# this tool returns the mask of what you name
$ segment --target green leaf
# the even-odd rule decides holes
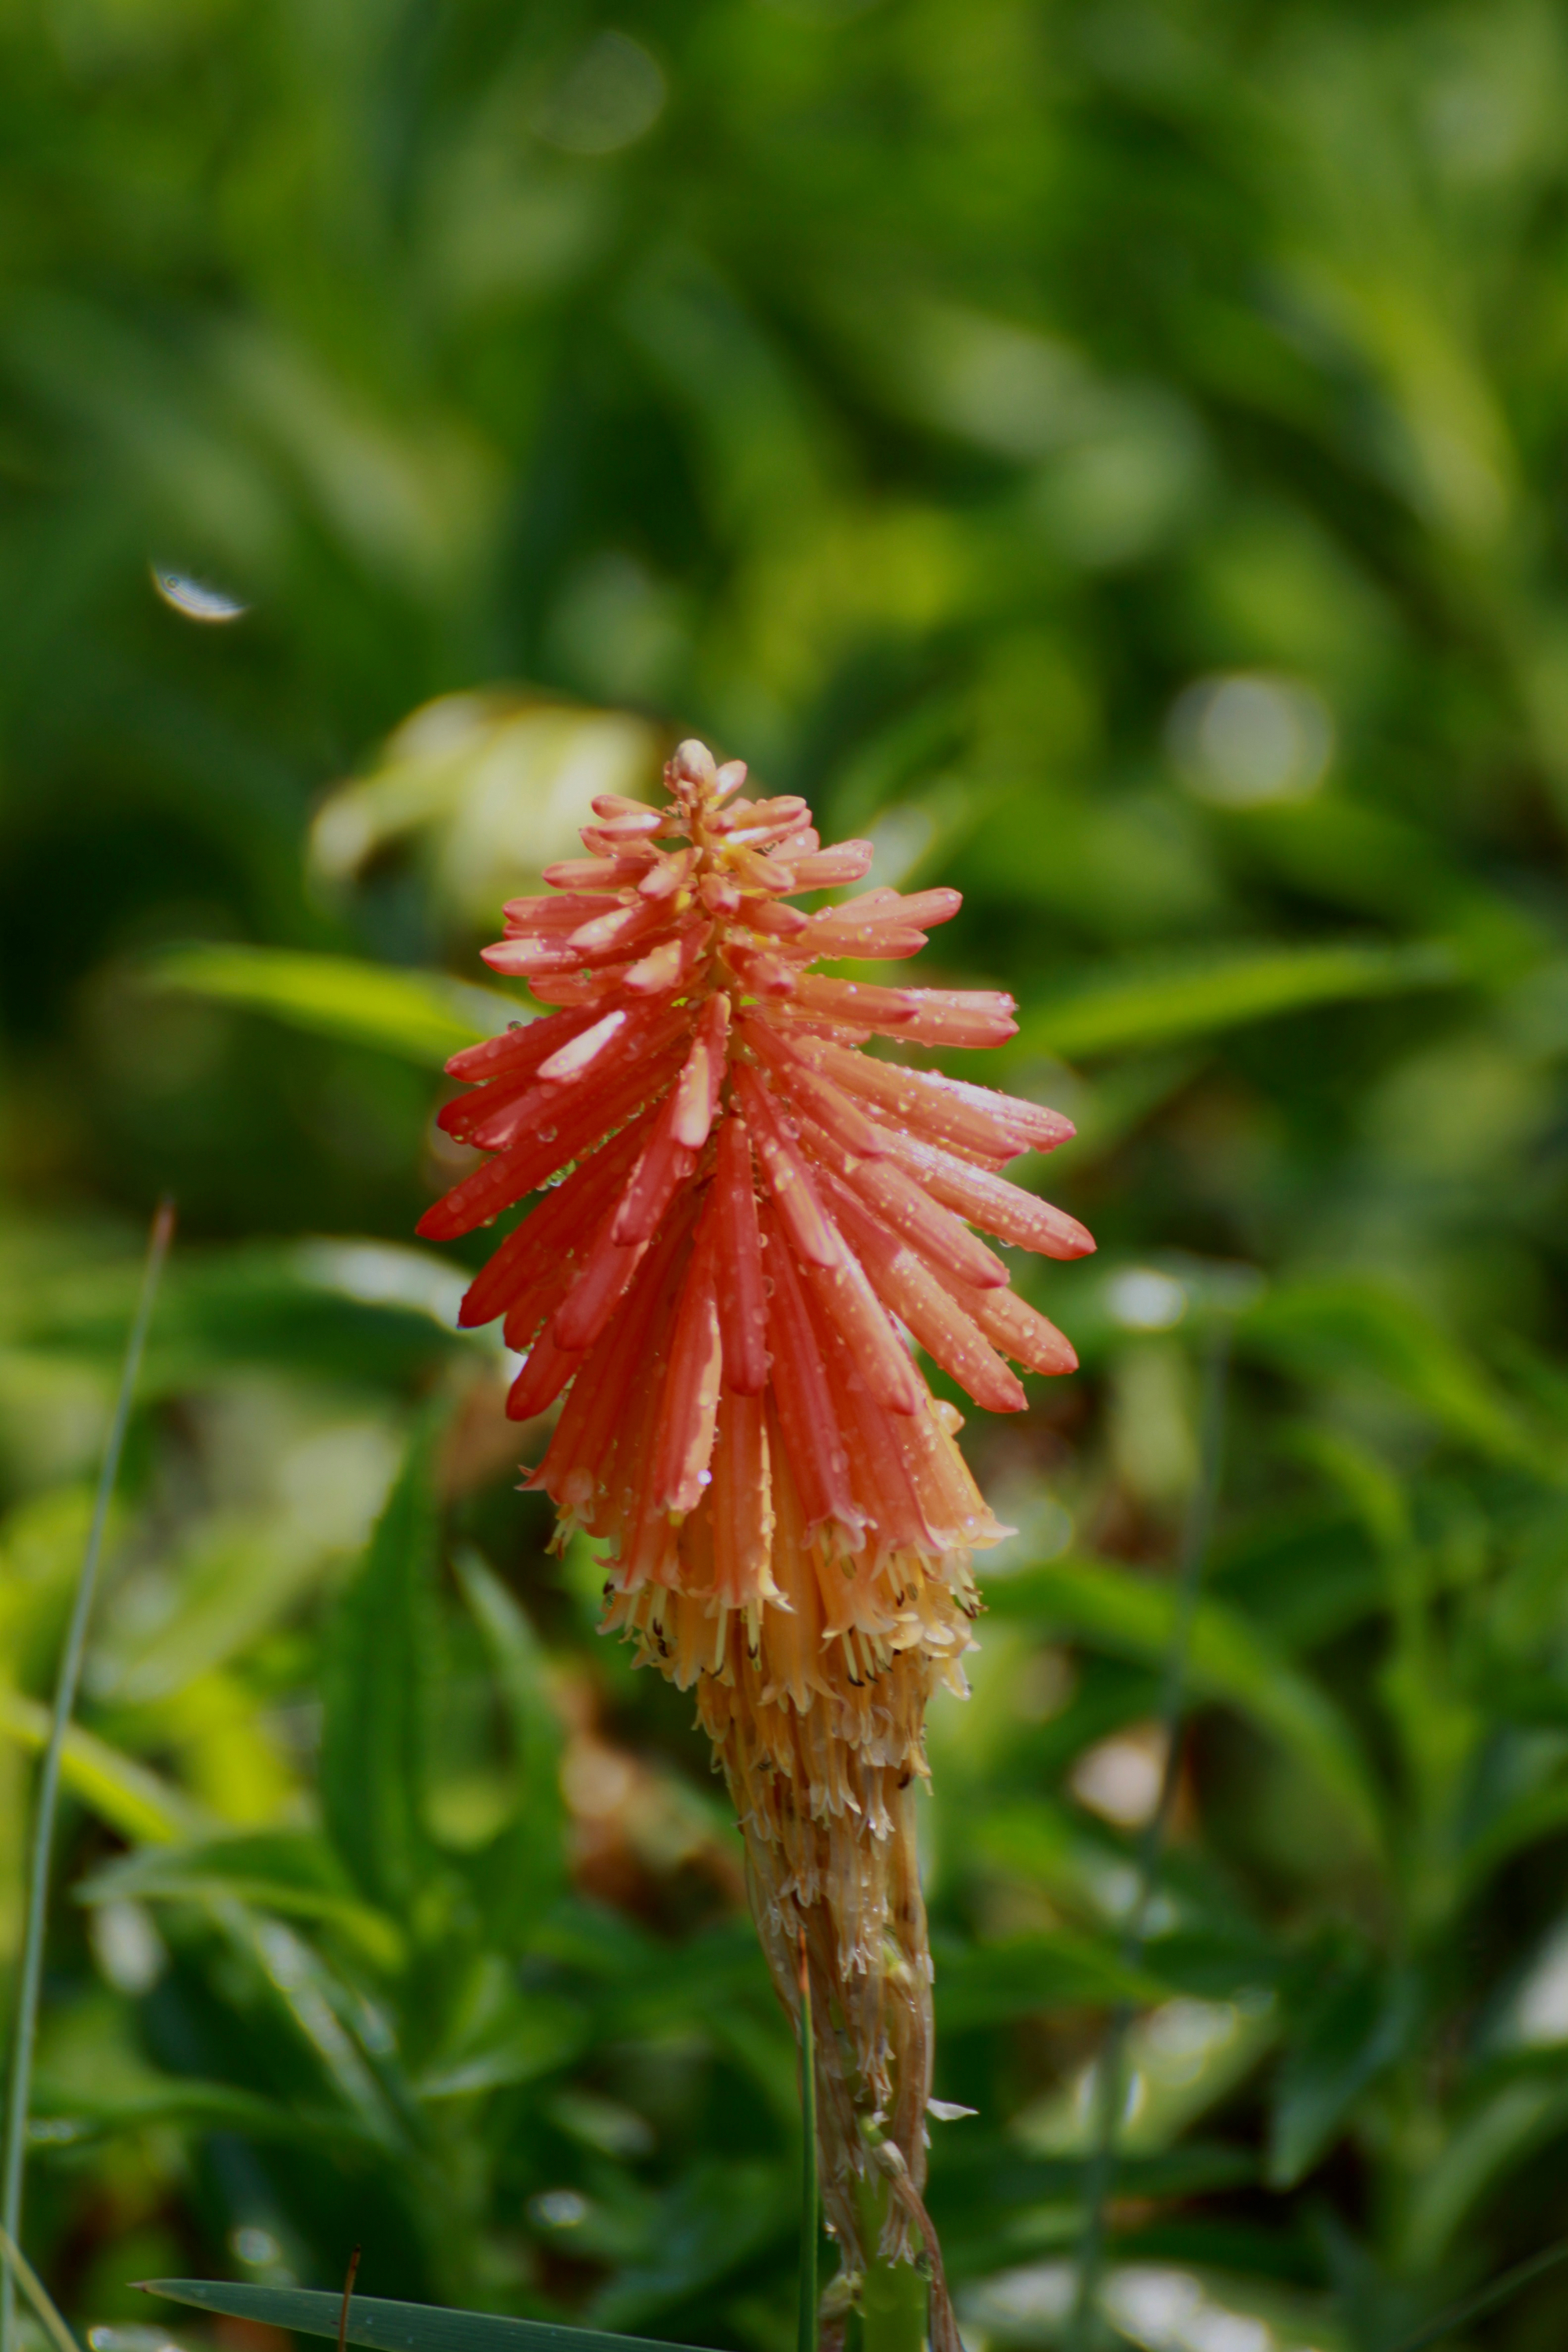
[[[1453,984],[1461,975],[1453,950],[1439,941],[1405,947],[1353,941],[1305,947],[1265,946],[1108,973],[1026,1007],[1009,1055],[1048,1054],[1086,1057],[1159,1046],[1321,1004]]]
[[[1411,1297],[1385,1284],[1356,1276],[1300,1281],[1268,1291],[1243,1317],[1239,1328],[1247,1344],[1304,1376],[1340,1378],[1373,1374],[1389,1382],[1458,1438],[1497,1460],[1533,1465],[1537,1453],[1505,1398],[1470,1355]]]
[[[342,2116],[314,2116],[226,2083],[170,2075],[98,2090],[76,2083],[58,2084],[40,2074],[36,2089],[34,2136],[40,2145],[78,2147],[87,2140],[166,2125],[239,2132],[252,2137],[287,2143],[306,2136],[341,2144],[344,2132]]]
[[[581,2050],[588,2036],[589,2014],[582,2005],[554,1993],[521,1986],[515,1963],[497,1950],[480,1953],[470,1967],[456,1975],[456,1986],[416,2088],[426,2100],[459,2097],[531,2081],[565,2066]]]
[[[510,1723],[520,1796],[513,1819],[477,1860],[489,1925],[509,1948],[527,1939],[560,1890],[564,1876],[563,1813],[558,1774],[563,1729],[548,1688],[543,1656],[526,1615],[477,1552],[468,1548],[458,1551],[453,1562],[457,1580],[488,1647]]]
[[[936,1970],[936,2006],[939,2029],[954,2032],[1034,2015],[1055,2007],[1127,2001],[1144,2004],[1163,1999],[1168,1989],[1155,1974],[1122,1963],[1110,1946],[1067,1930],[1053,1930],[1001,1943],[957,1948],[939,1955]]]
[[[650,2316],[741,2269],[770,2239],[792,2227],[790,2178],[779,2166],[759,2162],[701,2158],[660,2200],[651,2221],[647,2254],[627,2263],[595,2302],[596,2315],[613,2322]]]
[[[1273,1643],[1218,1601],[1205,1599],[1193,1618],[1187,1675],[1194,1696],[1228,1704],[1302,1759],[1340,1802],[1344,1817],[1363,1845],[1376,1852],[1384,1839],[1381,1800],[1350,1725],[1325,1693],[1294,1668]],[[996,1584],[987,1592],[988,1606],[997,1616],[1026,1617],[1118,1655],[1154,1664],[1163,1661],[1174,1629],[1176,1597],[1173,1589],[1105,1562],[1053,1562]]]
[[[89,1906],[125,1900],[210,1902],[227,1898],[275,1914],[317,1919],[343,1932],[377,1965],[389,1969],[399,1966],[405,1940],[394,1921],[357,1898],[331,1849],[320,1838],[279,1832],[217,1839],[199,1845],[160,1847],[120,1858],[99,1868],[75,1888],[75,1900]]]
[[[1172,2146],[1196,2118],[1224,2099],[1249,2074],[1280,2032],[1279,2000],[1259,1990],[1235,2001],[1205,2002],[1184,1997],[1163,2004],[1133,2021],[1125,2038],[1124,2062],[1127,2101],[1118,2147],[1124,2152],[1153,2151]],[[1036,2155],[1087,2154],[1097,2142],[1099,2059],[1094,2059],[1069,2082],[1047,2093],[1017,2118],[1013,2129],[1020,2145]]]
[[[62,1759],[62,1780],[66,1787],[112,1828],[134,1841],[175,1841],[205,1825],[205,1814],[182,1791],[102,1739],[73,1724],[67,1731]],[[51,1717],[48,1707],[20,1694],[0,1692],[0,1732],[29,1749],[40,1751],[47,1742]]]
[[[143,983],[153,990],[191,994],[268,1015],[290,1025],[353,1044],[378,1048],[425,1066],[441,1068],[455,1053],[500,1032],[524,1013],[518,999],[458,982],[438,972],[405,970],[339,956],[235,943],[184,945],[164,950],[143,969]]]
[[[1444,2260],[1479,2204],[1516,2169],[1535,2157],[1542,2147],[1568,2131],[1568,2086],[1560,2074],[1510,2082],[1470,2109],[1423,2170],[1410,2198],[1401,2248],[1402,2264],[1414,2275],[1428,2274]]]
[[[363,1566],[342,1597],[328,1630],[323,1664],[325,1715],[321,1769],[322,1807],[330,1832],[353,1878],[373,1902],[401,1916],[414,1901],[434,1857],[423,1825],[430,1680],[434,1666],[437,1525],[432,1460],[438,1423],[430,1415],[415,1430],[403,1467],[371,1540]]]
[[[351,2300],[345,2341],[381,2352],[694,2352],[692,2348],[647,2339],[489,2314],[355,2295]],[[184,2305],[307,2335],[337,2337],[343,2298],[338,2294],[193,2280],[159,2280],[145,2283],[145,2291]]]
[[[1390,1975],[1368,1956],[1357,1956],[1328,1971],[1301,2024],[1296,2029],[1279,2073],[1271,2118],[1268,2178],[1272,2187],[1291,2188],[1316,2164],[1338,2135],[1362,2095],[1405,2052],[1418,2018],[1414,1986],[1407,1974]]]
[[[456,1318],[465,1282],[459,1271],[428,1250],[353,1235],[192,1252],[171,1267],[142,1391],[159,1396],[203,1385],[216,1370],[258,1362],[363,1383],[369,1378],[402,1382],[453,1352],[494,1348],[492,1334],[459,1332]],[[12,1280],[5,1301],[35,1370],[40,1355],[99,1367],[113,1356],[133,1291],[133,1269],[87,1262],[28,1281],[25,1265]]]

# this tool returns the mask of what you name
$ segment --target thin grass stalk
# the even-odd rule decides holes
[[[815,2081],[815,2042],[808,1968],[804,1933],[800,1942],[799,2001],[800,2094],[803,2146],[802,2160],[797,2343],[798,2352],[816,2352],[818,2338],[818,2248],[820,2215]]]
[[[43,2284],[8,2231],[0,2226],[0,2256],[18,2281],[58,2352],[80,2352],[75,2337]]]
[[[1408,2336],[1399,2339],[1393,2352],[1422,2352],[1469,2326],[1470,2323],[1503,2306],[1526,2287],[1568,2261],[1568,2239],[1560,2240],[1542,2252],[1521,2262]]]
[[[1159,1718],[1164,1737],[1164,1758],[1158,1802],[1141,1836],[1137,1852],[1135,1894],[1121,1937],[1120,1958],[1128,1970],[1141,1966],[1157,1877],[1179,1779],[1189,1656],[1221,1479],[1231,1334],[1228,1321],[1221,1318],[1215,1327],[1205,1356],[1198,1472],[1184,1522],[1177,1570],[1174,1616],[1163,1669]],[[1091,2352],[1096,2341],[1098,2296],[1105,2263],[1107,2210],[1114,2179],[1125,2085],[1125,2042],[1136,2010],[1123,2000],[1111,2012],[1099,2061],[1094,2146],[1085,2171],[1085,2217],[1079,2252],[1076,2294],[1068,2336],[1068,2352]]]
[[[62,1752],[76,1702],[106,1527],[153,1307],[174,1226],[174,1204],[165,1198],[153,1221],[138,1303],[126,1348],[117,1401],[101,1465],[94,1509],[57,1680],[50,1729],[39,1772],[6,2115],[4,2169],[0,2183],[0,2352],[16,2352],[16,2280],[20,2277],[35,2303],[33,2274],[20,2253],[19,2235],[34,2054],[39,2004],[53,1838],[58,1810]]]

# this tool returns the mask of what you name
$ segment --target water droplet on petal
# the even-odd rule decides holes
[[[244,616],[250,607],[224,591],[190,575],[152,563],[149,568],[153,586],[163,602],[184,617],[205,625],[226,624]]]

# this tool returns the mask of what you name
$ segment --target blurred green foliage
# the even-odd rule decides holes
[[[476,946],[518,877],[563,851],[592,791],[644,787],[670,733],[695,728],[835,832],[871,832],[881,880],[952,879],[968,895],[930,960],[1014,989],[1009,1083],[1063,1105],[1081,1139],[1048,1171],[1103,1250],[1022,1279],[1079,1340],[1085,1366],[972,1455],[1017,1536],[991,1564],[975,1705],[939,1703],[927,1816],[944,2097],[979,2115],[935,2125],[932,2200],[974,2344],[1059,2337],[1108,2011],[1135,2003],[1127,2120],[1113,2186],[1105,2309],[1148,2352],[1378,2352],[1568,2226],[1568,26],[1550,0],[19,0],[0,17],[0,1937],[14,1956],[26,1778],[85,1529],[142,1226],[163,1187],[179,1196],[182,1243],[158,1316],[90,1662],[49,1964],[27,2233],[68,2312],[122,2329],[159,2270],[331,2287],[362,2244],[364,2289],[782,2352],[793,2342],[794,2050],[744,1917],[739,1850],[683,1702],[595,1645],[594,1565],[517,1492],[502,1361],[487,1335],[457,1335],[458,1255],[406,1244],[429,1192],[450,1174],[429,1125],[447,1045],[508,1014]],[[1193,1714],[1149,1940],[1135,1966],[1120,1949],[1157,1779],[1176,1531],[1194,1475],[1196,1360],[1218,1318],[1236,1328],[1221,1528],[1193,1634]],[[1568,2328],[1560,2273],[1463,2339],[1532,2352]]]

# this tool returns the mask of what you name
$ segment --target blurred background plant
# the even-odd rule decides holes
[[[518,1011],[475,959],[506,890],[565,847],[593,791],[645,789],[670,737],[691,728],[878,847],[877,880],[954,880],[968,895],[940,965],[1020,996],[1006,1078],[1079,1118],[1052,1184],[1103,1245],[1036,1293],[1080,1343],[1085,1370],[967,1442],[1016,1539],[992,1565],[975,1706],[939,1706],[928,1844],[942,2050],[932,2197],[972,2344],[1049,2345],[1070,2327],[1098,2051],[1116,2003],[1137,2003],[1101,2295],[1105,2326],[1148,2352],[1378,2352],[1568,2226],[1568,1375],[1563,1360],[1568,1134],[1567,27],[1550,0],[1417,0],[1380,11],[1300,0],[626,0],[626,6],[21,0],[1,17],[0,1257],[0,1943],[16,1958],[26,1800],[153,1198],[174,1191],[182,1217],[110,1544],[51,1927],[27,2242],[99,2352],[137,2352],[135,2277],[172,2270],[331,2286],[363,2242],[362,2287],[780,2352],[793,2340],[794,2057],[744,1919],[738,1843],[682,1702],[594,1642],[594,1563],[546,1556],[492,1342],[452,1329],[461,1268],[405,1238],[448,1165],[429,1123],[446,1053]],[[1205,1336],[1236,1330],[1226,1495],[1189,1660],[1194,1705],[1141,1959],[1121,1944],[1165,1758],[1158,1715]],[[1529,2352],[1568,2328],[1558,2272],[1465,2337]]]

